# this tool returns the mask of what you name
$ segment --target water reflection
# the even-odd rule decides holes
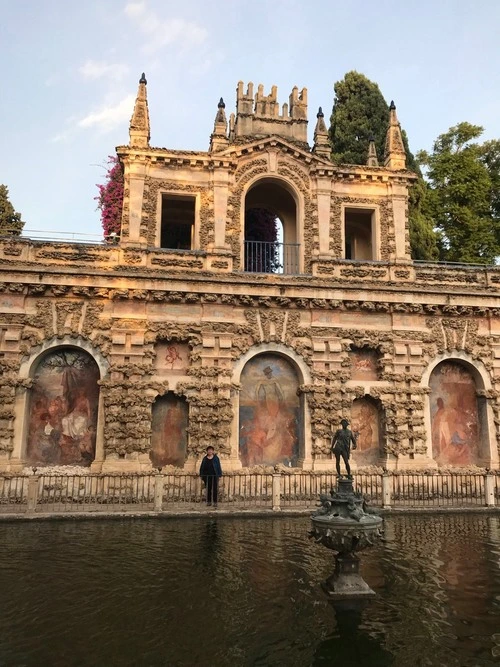
[[[394,656],[383,647],[384,633],[379,634],[367,631],[363,623],[363,611],[369,604],[360,601],[351,603],[333,603],[336,623],[335,631],[326,639],[319,643],[314,654],[313,665],[316,666],[337,664],[342,665],[369,665],[373,667],[388,667],[394,664]]]
[[[386,519],[386,542],[362,554],[362,575],[378,595],[363,608],[332,607],[319,586],[333,569],[333,555],[307,540],[308,518],[242,518],[206,517],[198,519],[70,521],[0,524],[0,665],[106,665],[247,666],[348,664],[362,665],[498,665],[500,650],[500,527],[499,516],[467,515],[463,516],[407,516]]]

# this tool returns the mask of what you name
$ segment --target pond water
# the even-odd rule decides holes
[[[0,523],[0,665],[60,665],[277,666],[340,665],[348,666],[500,665],[500,519],[499,515],[425,516],[386,517],[385,543],[362,553],[362,575],[378,595],[362,609],[335,609],[326,599],[319,584],[332,572],[333,558],[329,550],[308,541],[309,518],[262,518],[130,519]]]

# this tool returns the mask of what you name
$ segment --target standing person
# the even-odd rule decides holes
[[[206,485],[207,491],[207,495],[206,497],[208,506],[212,505],[217,506],[218,498],[218,490],[219,478],[223,475],[219,458],[215,453],[214,447],[208,446],[206,450],[206,454],[201,462],[200,471],[200,477]]]
[[[351,430],[347,428],[349,425],[348,419],[342,419],[341,424],[342,428],[336,431],[332,439],[332,450],[336,459],[336,468],[338,476],[341,477],[340,466],[340,456],[343,460],[346,468],[348,478],[352,479],[349,461],[351,442],[353,450],[357,448],[356,440]]]

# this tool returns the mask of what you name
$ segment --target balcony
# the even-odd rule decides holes
[[[245,272],[274,274],[300,274],[300,269],[299,258],[300,244],[286,244],[278,242],[244,241],[244,268]]]

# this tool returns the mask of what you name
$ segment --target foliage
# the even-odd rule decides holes
[[[329,135],[332,148],[332,160],[336,163],[366,165],[370,138],[374,139],[380,164],[383,164],[386,136],[389,125],[389,106],[377,85],[362,74],[352,70],[346,74],[343,80],[336,82],[334,86],[335,95],[330,124]],[[410,152],[406,133],[402,130],[403,141],[407,157],[407,164],[408,168],[419,173],[419,169],[414,157]]]
[[[99,195],[95,198],[98,203],[97,207],[101,212],[101,220],[105,239],[112,234],[120,235],[124,190],[124,179],[122,166],[116,156],[108,156],[107,165],[106,180],[104,184],[97,184]]]
[[[480,160],[487,167],[491,182],[491,212],[495,218],[500,218],[500,140],[491,140],[484,143],[480,148]]]
[[[337,163],[366,165],[367,160],[369,140],[374,137],[379,163],[383,165],[386,135],[389,125],[390,108],[377,84],[355,70],[347,73],[342,81],[338,81],[334,86],[335,96],[329,133],[331,143],[333,147],[332,160]],[[406,132],[402,129],[402,137],[407,159],[407,167],[419,176],[417,183],[410,189],[409,204],[409,220],[411,252],[414,259],[428,260],[437,259],[438,255],[437,240],[432,221],[428,216],[424,202],[427,190],[422,178],[418,164],[410,150]]]
[[[389,113],[388,106],[378,86],[363,75],[354,70],[345,74],[344,79],[334,84],[335,97],[330,122],[329,136],[333,149],[332,158],[335,163],[356,164],[366,164],[370,138],[374,137],[379,159],[383,158],[386,134],[389,123]]]
[[[423,179],[419,177],[415,184],[410,187],[409,192],[409,228],[411,252],[412,258],[416,260],[435,260],[439,259],[438,237],[433,228],[433,220],[429,208],[429,187]]]
[[[266,209],[258,208],[248,209],[245,215],[245,242],[255,242],[253,243],[246,243],[245,252],[245,261],[246,269],[251,271],[268,273],[277,271],[280,267],[279,263],[278,228],[277,216],[273,213]]]
[[[9,199],[8,187],[0,183],[0,235],[13,235],[17,236],[20,235],[24,226],[25,222],[21,220],[21,214],[15,210]]]
[[[463,121],[436,139],[431,153],[421,151],[418,155],[419,162],[427,168],[427,176],[431,189],[428,200],[433,219],[440,234],[440,260],[474,263],[493,263],[500,252],[500,219],[498,213],[499,151],[495,141],[481,146],[474,142],[483,133],[483,128]]]

